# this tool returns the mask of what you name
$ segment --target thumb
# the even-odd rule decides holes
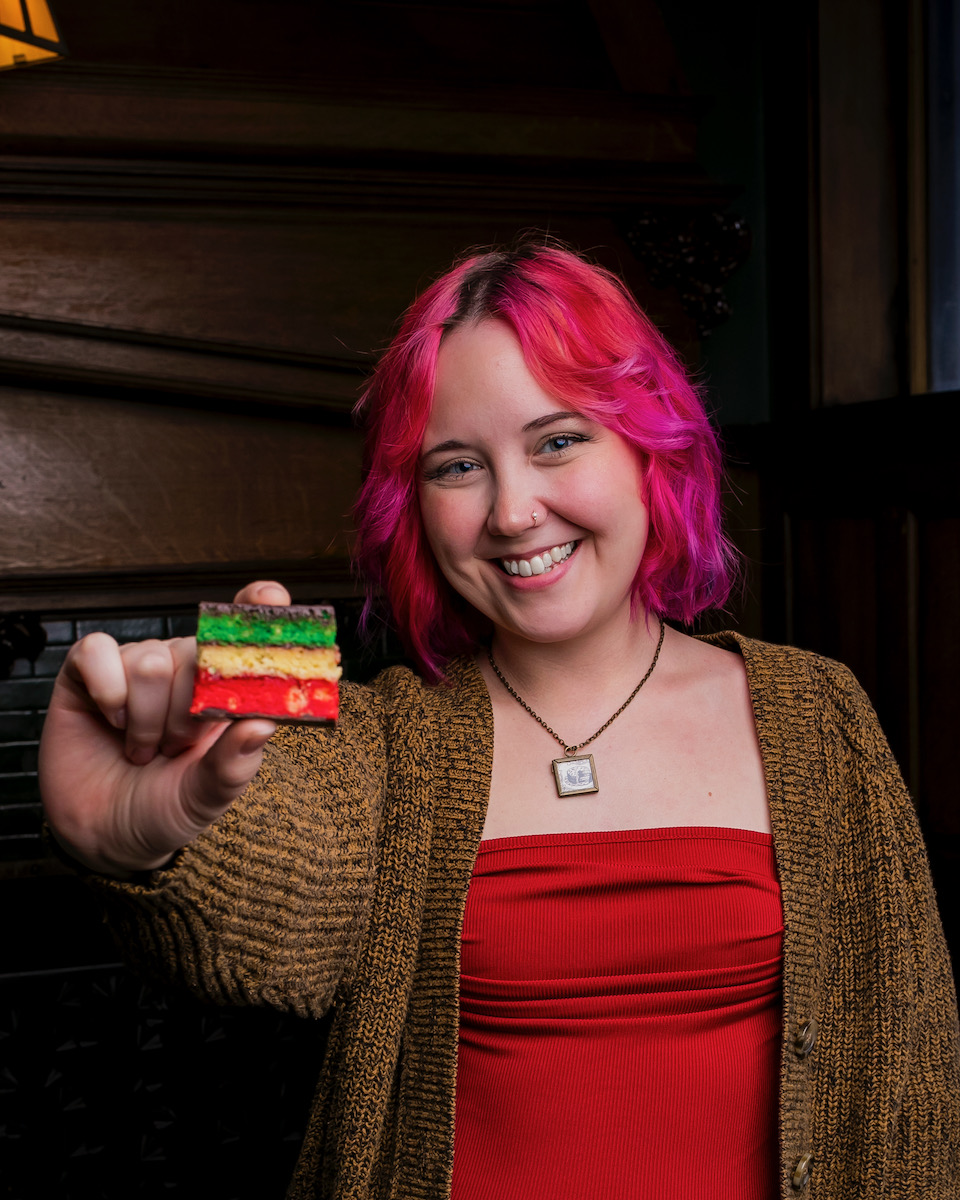
[[[188,768],[183,781],[183,795],[188,814],[202,830],[222,814],[254,778],[261,764],[265,745],[277,728],[273,723],[262,720],[241,720],[231,724],[200,758]]]
[[[275,581],[256,581],[246,586],[235,595],[234,602],[238,604],[266,605],[285,606],[291,604],[291,598],[287,589],[281,584]]]

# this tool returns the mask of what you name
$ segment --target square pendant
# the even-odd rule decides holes
[[[583,756],[566,756],[552,761],[558,796],[567,796],[598,792],[598,781],[593,756],[588,754]]]

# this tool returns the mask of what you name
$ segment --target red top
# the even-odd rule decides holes
[[[462,939],[460,1029],[453,1200],[696,1200],[719,1193],[742,1200],[774,1200],[778,1195],[778,1083],[781,1033],[782,912],[771,836],[749,830],[682,828],[504,838],[482,842],[468,896]]]

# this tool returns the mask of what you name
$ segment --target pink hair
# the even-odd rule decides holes
[[[404,643],[428,680],[437,681],[451,657],[475,650],[490,624],[454,592],[438,570],[421,525],[418,498],[418,460],[432,402],[438,353],[445,333],[462,325],[493,318],[507,322],[518,336],[528,368],[545,392],[617,432],[636,447],[641,463],[651,532],[633,584],[633,608],[689,623],[700,611],[725,604],[735,575],[736,553],[721,530],[722,463],[717,438],[697,394],[674,353],[616,276],[561,247],[526,242],[517,249],[470,256],[434,283],[410,307],[357,407],[366,423],[366,475],[355,509],[358,534],[355,558],[369,588],[365,616],[368,620],[381,592]]]

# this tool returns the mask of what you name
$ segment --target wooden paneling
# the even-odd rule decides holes
[[[924,522],[919,533],[920,553],[924,568],[920,597],[920,663],[924,717],[920,737],[920,773],[922,794],[930,796],[930,829],[936,835],[953,838],[953,850],[960,866],[960,811],[955,753],[958,718],[958,681],[960,677],[960,645],[956,634],[960,600],[960,517],[955,512],[951,515],[933,516]]]
[[[338,211],[293,214],[203,211],[122,211],[80,203],[73,211],[37,206],[0,211],[0,252],[6,265],[0,281],[0,358],[9,371],[21,363],[101,373],[168,381],[171,386],[234,387],[238,395],[276,392],[277,401],[351,407],[372,351],[386,343],[396,319],[419,288],[468,246],[511,239],[523,222],[518,214],[447,212],[442,216],[377,210],[350,214]],[[625,261],[642,285],[643,275],[609,217],[567,214],[564,232],[605,241],[604,257]],[[671,297],[653,293],[654,306],[669,313]],[[14,317],[13,328],[4,328],[4,313]],[[40,321],[59,323],[45,332]]]
[[[485,85],[525,81],[540,86],[575,80],[590,86],[608,86],[614,78],[595,25],[584,0],[358,0],[168,0],[156,5],[131,4],[129,0],[56,0],[56,14],[73,58],[145,68],[158,64],[196,70],[271,74],[297,80],[321,77],[364,85],[385,79],[437,79],[455,87],[471,81]],[[642,45],[635,48],[641,62],[649,56]]]
[[[879,503],[873,511],[844,512],[845,505],[836,502],[834,514],[825,514],[818,505],[787,516],[790,529],[791,608],[795,618],[790,640],[849,665],[879,711],[888,738],[914,795],[920,791],[919,729],[924,716],[917,701],[925,690],[915,652],[921,635],[916,607],[918,573],[926,575],[930,564],[916,560],[917,515],[911,511],[888,508]],[[928,795],[923,800],[929,806],[938,802]]]
[[[819,123],[820,342],[822,355],[822,403],[846,403],[896,395],[904,382],[906,337],[905,250],[901,235],[905,214],[900,174],[901,120],[894,116],[904,101],[905,53],[908,26],[904,15],[900,26],[896,20],[896,6],[879,5],[872,0],[832,0],[820,4],[818,83]]]
[[[955,779],[949,751],[960,711],[955,683],[960,657],[955,629],[960,600],[960,503],[948,441],[930,438],[930,430],[946,428],[958,398],[954,395],[914,398],[909,422],[896,401],[823,409],[785,427],[731,430],[733,449],[761,520],[762,631],[770,639],[787,641],[839,659],[852,669],[873,700],[930,835],[954,837],[960,830]]]
[[[130,575],[198,571],[208,577],[219,566],[261,563],[312,571],[321,589],[326,576],[339,583],[348,553],[349,510],[360,476],[360,437],[350,429],[266,417],[229,415],[172,407],[2,389],[0,400],[0,605],[20,608],[45,577],[50,585],[42,589],[45,606],[62,606],[81,581],[97,575],[105,588],[113,577],[119,590],[128,591]]]
[[[589,8],[595,18],[607,54],[622,88],[629,93],[653,93],[663,95],[688,95],[690,89],[667,31],[662,13],[653,0],[589,0]],[[642,45],[643,53],[637,53]]]
[[[656,176],[672,164],[696,182],[694,163],[697,109],[690,99],[625,95],[615,90],[588,90],[558,78],[558,86],[442,87],[425,80],[413,85],[391,84],[391,75],[364,86],[330,82],[321,74],[289,82],[274,71],[258,79],[213,72],[97,65],[68,61],[40,72],[16,72],[3,78],[0,132],[6,153],[68,155],[72,147],[88,158],[126,152],[139,159],[156,158],[175,161],[183,149],[208,153],[214,161],[279,162],[296,157],[301,167],[321,166],[327,161],[363,165],[365,155],[405,154],[411,159],[392,164],[398,173],[417,167],[419,156],[448,155],[468,160],[483,156],[501,161],[519,156],[529,165],[576,160],[598,165],[633,164]]]
[[[801,646],[812,648],[850,665],[868,691],[876,695],[877,590],[876,586],[877,556],[875,524],[869,517],[835,516],[808,516],[802,513],[789,514],[794,623],[791,640]]]
[[[907,2],[875,3],[870,0],[820,0],[796,8],[794,34],[785,42],[773,21],[767,28],[765,119],[768,192],[772,390],[775,418],[817,407],[869,401],[906,393],[922,375],[923,338],[917,254],[925,252],[923,231],[917,227],[923,127],[916,114],[916,75],[922,68]]]

